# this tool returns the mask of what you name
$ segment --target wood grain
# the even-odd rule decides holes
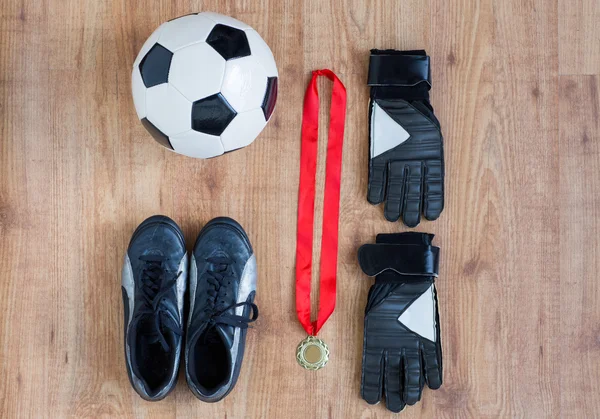
[[[600,410],[600,287],[595,276],[600,267],[600,167],[598,5],[594,0],[374,0],[284,1],[0,0],[0,309],[0,418],[122,417],[301,418],[395,417],[380,406],[366,405],[359,393],[364,308],[370,283],[356,264],[356,249],[380,232],[406,231],[406,226],[385,222],[381,208],[366,203],[368,151],[366,74],[369,48],[427,49],[433,60],[432,102],[445,133],[447,207],[437,222],[422,222],[417,230],[435,233],[443,255],[438,283],[446,380],[439,391],[426,390],[421,402],[402,413],[405,418],[592,417]],[[132,231],[145,217],[158,213],[169,215],[181,225],[190,246],[205,222],[220,214],[234,217],[247,229],[258,257],[260,318],[249,334],[242,373],[234,391],[220,404],[201,404],[188,390],[182,375],[175,391],[161,403],[146,403],[131,390],[124,367],[120,267]],[[142,43],[161,22],[189,12],[211,10],[235,16],[257,29],[273,50],[280,73],[280,95],[273,119],[257,141],[246,149],[204,162],[165,152],[152,141],[136,118],[130,92],[130,68]],[[300,370],[293,356],[297,343],[305,336],[294,312],[295,237],[302,101],[311,70],[326,67],[336,71],[348,89],[348,105],[341,199],[337,310],[321,332],[333,351],[329,366],[317,373]],[[321,152],[325,148],[328,83],[320,83],[322,101]],[[324,167],[320,158],[318,184],[322,190]]]
[[[562,412],[565,416],[574,415],[573,412],[596,412],[598,398],[580,397],[599,393],[600,365],[600,288],[596,276],[600,263],[600,253],[597,245],[600,223],[600,196],[598,192],[600,181],[598,174],[600,167],[599,102],[600,92],[597,76],[561,76],[559,85],[562,92],[559,104],[560,114],[565,116],[559,122],[561,177],[559,193],[560,199],[560,276],[561,304],[560,333],[564,341],[561,347],[560,386],[572,390],[560,394]]]
[[[595,0],[558,0],[559,12],[559,70],[561,75],[596,75],[600,66],[600,27],[598,23],[600,19],[600,3]]]

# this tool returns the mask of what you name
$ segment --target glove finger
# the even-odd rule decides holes
[[[385,218],[389,221],[395,222],[399,219],[402,212],[404,202],[405,190],[405,178],[407,171],[404,161],[393,161],[389,163],[388,174],[386,200],[384,214]]]
[[[425,162],[424,174],[425,178],[424,183],[424,215],[426,219],[431,221],[437,219],[440,215],[444,207],[443,184],[443,170],[441,161],[433,160],[429,160]]]
[[[408,168],[408,173],[405,182],[405,190],[403,216],[404,223],[409,227],[415,227],[420,223],[421,206],[423,191],[423,166],[421,161],[413,161],[405,163]]]
[[[399,353],[391,353],[387,352],[385,358],[385,382],[384,386],[385,390],[386,405],[389,410],[397,413],[401,411],[406,405],[402,397],[401,378],[401,357]]]
[[[437,357],[439,352],[437,347],[437,343],[428,341],[423,341],[422,346],[423,369],[424,373],[425,381],[430,389],[438,389],[442,384],[442,368],[441,359]]]
[[[385,184],[387,176],[387,162],[384,160],[375,158],[370,161],[369,168],[368,193],[367,200],[372,204],[378,204],[384,201]]]
[[[421,357],[418,350],[406,350],[404,354],[403,361],[404,382],[403,389],[404,390],[403,397],[406,404],[413,405],[421,399],[422,379]]]
[[[365,349],[363,360],[361,390],[362,398],[370,404],[376,404],[381,400],[382,390],[383,368],[384,359],[382,351],[370,351]]]

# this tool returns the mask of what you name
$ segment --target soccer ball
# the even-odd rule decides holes
[[[272,115],[276,103],[278,73],[272,52],[258,33],[249,26],[230,17],[210,12],[205,12],[177,18],[161,25],[145,42],[133,65],[132,80],[133,101],[139,118],[144,126],[159,144],[177,153],[198,158],[211,158],[249,145],[260,133]]]

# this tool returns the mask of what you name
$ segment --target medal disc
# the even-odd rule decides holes
[[[312,370],[317,370],[325,366],[329,359],[329,351],[328,347],[323,340],[314,336],[309,336],[299,343],[297,350],[297,361],[304,368]]]

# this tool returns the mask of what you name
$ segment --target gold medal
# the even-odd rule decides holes
[[[316,370],[320,369],[326,365],[329,359],[329,350],[327,344],[322,340],[314,336],[309,336],[299,343],[297,350],[297,362],[303,367],[310,370]]]
[[[297,237],[296,244],[296,313],[303,328],[309,336],[298,345],[296,356],[299,364],[306,369],[317,370],[325,366],[329,359],[329,350],[326,344],[316,336],[335,309],[336,295],[339,213],[342,155],[346,114],[346,88],[336,75],[328,69],[314,71],[305,95],[302,122],[301,154],[299,188]],[[319,102],[317,84],[318,76],[324,76],[333,82],[332,97],[330,111],[330,125],[326,161],[323,213],[323,233],[321,239],[321,259],[319,273],[319,310],[315,320],[311,322],[311,294],[315,200],[315,182],[318,148]]]

